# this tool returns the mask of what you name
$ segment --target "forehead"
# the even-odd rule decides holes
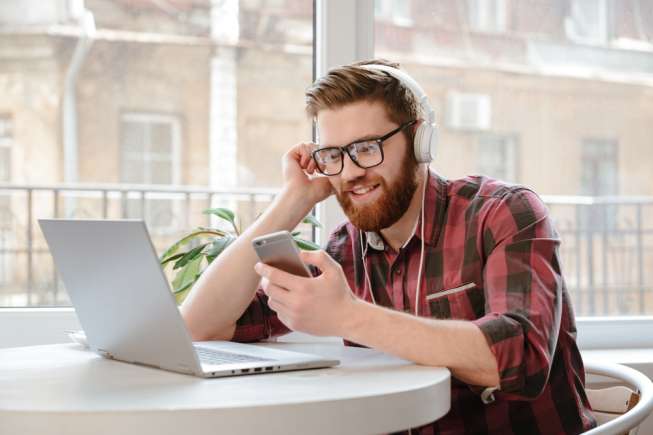
[[[367,136],[381,136],[394,126],[393,122],[389,119],[385,106],[380,102],[359,101],[334,109],[328,109],[320,111],[317,116],[317,124],[319,136],[320,145],[343,145]]]

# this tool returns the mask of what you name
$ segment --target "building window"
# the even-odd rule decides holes
[[[565,23],[565,28],[567,36],[575,42],[595,44],[604,44],[608,41],[609,35],[609,21],[608,0],[571,0],[570,5],[569,14],[566,18]]]
[[[507,29],[507,9],[506,0],[468,0],[468,6],[470,29],[475,32],[498,33],[504,33]]]
[[[375,0],[374,4],[375,10],[375,17],[380,20],[384,21],[388,21],[394,24],[404,26],[411,26],[413,22],[411,15],[411,2],[407,0]]]
[[[497,179],[514,183],[518,182],[518,141],[516,135],[505,135],[488,133],[480,135],[477,144],[478,168],[478,173]]]
[[[587,139],[582,142],[581,163],[581,194],[593,197],[614,196],[618,195],[618,175],[617,142],[613,140],[593,139]],[[615,205],[595,204],[585,210],[582,219],[583,227],[589,231],[599,231],[615,228],[617,212]]]
[[[7,115],[0,115],[0,182],[9,182],[11,179],[11,165],[12,157],[13,131],[12,118]]]
[[[178,118],[173,116],[147,113],[129,113],[122,116],[121,129],[121,182],[126,184],[161,185],[176,185],[180,183],[180,160],[181,140],[180,123]],[[162,230],[171,225],[175,217],[174,202],[173,198],[149,197],[145,199],[132,197],[127,200],[127,216],[133,218],[146,218],[152,227]]]
[[[13,232],[11,226],[13,221],[10,206],[10,191],[4,191],[0,196],[0,286],[6,285],[12,280],[11,273],[12,268],[10,263],[12,254],[8,251],[11,249]],[[7,183],[11,181],[12,168],[13,126],[12,116],[6,115],[0,115],[0,183]]]

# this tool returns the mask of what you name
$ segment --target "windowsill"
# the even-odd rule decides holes
[[[593,360],[601,362],[622,364],[640,371],[653,380],[653,348],[625,348],[623,349],[597,349],[581,350],[581,354],[584,360]]]

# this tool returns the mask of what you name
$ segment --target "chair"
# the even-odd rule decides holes
[[[653,383],[647,376],[636,370],[619,364],[585,361],[586,375],[597,375],[615,379],[618,383],[630,385],[635,390],[622,386],[599,389],[586,388],[586,392],[598,423],[597,427],[584,433],[587,435],[633,435],[637,433],[637,429],[641,422],[649,416],[653,410]]]

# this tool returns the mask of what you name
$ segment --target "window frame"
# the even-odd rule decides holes
[[[314,17],[315,22],[314,59],[317,76],[321,76],[331,67],[351,62],[358,59],[371,58],[374,54],[374,0],[359,0],[355,2],[348,0],[315,0]],[[80,328],[73,308],[67,307],[63,308],[0,308],[0,347],[67,342],[63,330]],[[577,321],[579,346],[583,349],[597,348],[610,349],[641,347],[653,347],[653,334],[632,335],[632,331],[644,331],[653,329],[653,316],[648,317],[577,317]],[[332,198],[317,207],[317,213],[325,228],[318,235],[318,240],[324,244],[329,229],[333,229],[344,217],[336,201]],[[13,332],[18,330],[22,332],[20,340]]]

